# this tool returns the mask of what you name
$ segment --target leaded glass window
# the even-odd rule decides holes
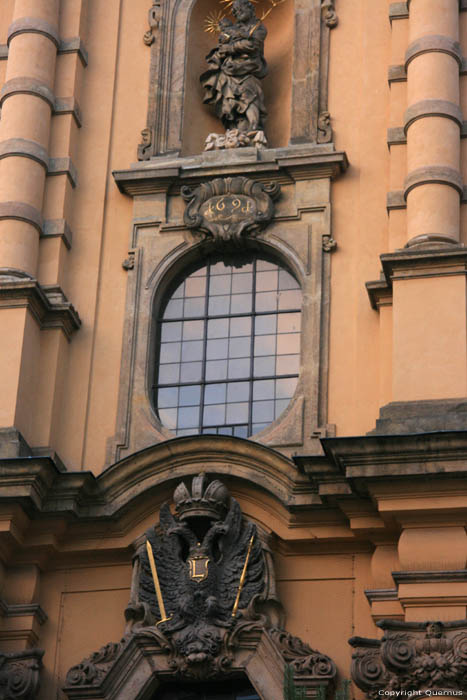
[[[211,433],[247,437],[260,431],[278,418],[290,402],[297,384],[300,364],[301,290],[293,275],[274,261],[250,256],[233,264],[212,258],[177,282],[168,297],[157,322],[157,372],[154,390],[154,404],[161,423],[179,436],[203,433]]]

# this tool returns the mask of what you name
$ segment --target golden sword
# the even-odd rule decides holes
[[[253,544],[255,534],[254,532],[250,540],[245,561],[240,579],[239,585],[236,598],[232,612],[232,617],[235,617],[238,609],[241,594],[244,584],[246,576],[247,568]]]
[[[146,547],[151,569],[154,585],[156,595],[160,613],[162,617],[156,624],[156,626],[166,621],[170,620],[172,616],[168,617],[167,618],[160,585],[155,561],[152,547],[148,539],[146,541]]]

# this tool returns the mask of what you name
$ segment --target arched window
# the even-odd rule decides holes
[[[258,432],[273,422],[284,411],[295,391],[299,373],[302,294],[298,283],[291,273],[271,259],[251,255],[228,263],[213,257],[176,280],[162,306],[157,322],[156,351],[156,379],[154,387],[154,406],[162,424],[179,435],[210,433],[247,437]]]

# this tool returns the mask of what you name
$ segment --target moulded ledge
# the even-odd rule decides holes
[[[241,174],[249,176],[253,179],[266,179],[287,183],[302,180],[321,178],[335,178],[346,170],[349,164],[345,152],[335,151],[332,144],[301,144],[284,148],[268,149],[243,148],[239,149],[213,151],[194,156],[179,157],[174,154],[136,163],[129,169],[113,171],[113,176],[120,191],[126,195],[134,196],[166,192],[178,182],[196,182],[208,178]]]

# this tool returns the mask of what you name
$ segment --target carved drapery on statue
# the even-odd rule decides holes
[[[274,212],[274,202],[280,194],[280,184],[273,182],[267,184],[253,181],[242,176],[230,178],[218,178],[193,188],[186,186],[182,188],[181,193],[187,204],[184,216],[184,222],[188,228],[204,232],[217,243],[225,243],[230,242],[236,245],[241,243],[242,237],[255,234],[262,230],[272,219]]]
[[[204,90],[204,103],[213,105],[226,130],[226,134],[211,134],[207,137],[205,150],[251,146],[261,148],[267,145],[264,133],[264,121],[267,115],[261,81],[267,74],[267,67],[264,55],[264,43],[267,33],[265,26],[256,16],[254,7],[250,0],[234,0],[232,4],[232,12],[235,22],[224,17],[218,21],[218,44],[206,57],[209,69],[200,76],[200,81]]]
[[[138,544],[134,564],[131,600],[125,612],[127,623],[124,637],[119,643],[107,645],[70,670],[67,676],[65,692],[69,699],[96,698],[123,700],[129,682],[136,700],[165,679],[195,680],[226,679],[246,672],[254,686],[257,670],[263,664],[262,676],[275,673],[276,692],[282,695],[284,670],[289,666],[293,671],[296,682],[315,696],[321,686],[331,689],[337,670],[331,660],[281,628],[282,612],[276,596],[271,553],[255,525],[244,520],[238,503],[219,480],[209,481],[204,473],[194,478],[191,492],[183,482],[174,491],[175,510],[173,515],[168,504],[161,506],[159,526],[150,528]]]
[[[467,690],[467,620],[449,622],[404,622],[388,620],[381,620],[376,625],[385,631],[382,640],[354,637],[348,641],[355,650],[352,656],[352,677],[357,686],[364,691],[371,700],[390,695],[394,696],[411,692],[420,697],[447,694],[464,694]]]

